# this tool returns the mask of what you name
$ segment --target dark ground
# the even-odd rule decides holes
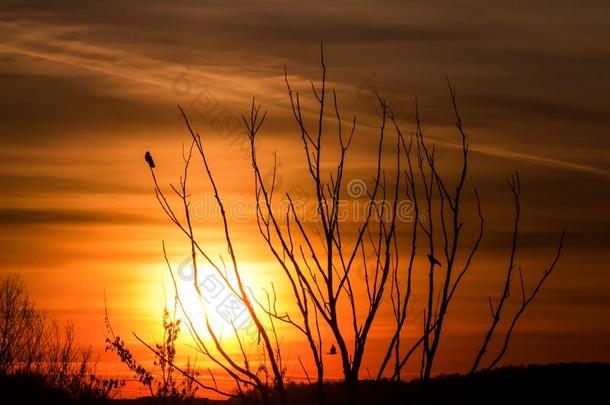
[[[439,376],[431,380],[427,404],[484,404],[488,405],[503,404],[610,404],[610,363],[571,363],[567,364],[539,365],[523,367],[506,367],[487,372],[481,372],[472,376],[456,375]],[[61,393],[45,388],[33,377],[17,376],[0,378],[0,404],[91,404],[96,402],[71,400]],[[376,386],[373,382],[362,381],[360,388],[361,404],[419,404],[420,385],[419,381],[398,384],[383,382]],[[106,401],[111,405],[203,404],[225,405],[242,404],[241,400],[214,401],[203,399],[180,402],[168,402],[147,398]],[[289,403],[297,405],[315,405],[313,387],[301,384],[288,384]],[[341,383],[327,383],[328,404],[343,404]]]

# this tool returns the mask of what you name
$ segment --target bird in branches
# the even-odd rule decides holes
[[[148,164],[151,169],[154,168],[155,168],[155,164],[151,154],[148,150],[145,154],[145,160]]]
[[[330,349],[328,353],[328,355],[335,355],[337,354],[337,350],[335,346],[336,345],[331,345]]]
[[[431,264],[434,266],[434,265],[438,265],[440,267],[442,266],[441,262],[437,259],[431,254],[428,254],[427,256]]]

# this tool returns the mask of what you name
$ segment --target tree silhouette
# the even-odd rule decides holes
[[[9,390],[1,393],[3,399],[22,402],[24,395],[35,395],[37,389],[54,392],[67,401],[73,399],[91,400],[106,399],[113,396],[123,384],[120,380],[103,378],[98,375],[92,349],[77,342],[75,329],[70,322],[62,326],[34,305],[23,281],[19,275],[8,275],[0,281],[0,379]],[[31,382],[30,393],[16,391],[21,381]]]
[[[390,306],[394,317],[393,331],[387,336],[387,349],[377,369],[369,369],[378,385],[385,378],[400,383],[402,371],[410,360],[419,354],[422,397],[424,402],[451,304],[478,251],[485,229],[485,221],[478,191],[472,190],[472,200],[465,199],[469,159],[469,142],[459,113],[455,87],[447,80],[459,141],[461,161],[455,172],[445,173],[438,165],[437,145],[423,133],[417,100],[415,100],[415,129],[406,136],[391,107],[381,95],[375,94],[379,110],[379,126],[372,155],[372,173],[365,190],[366,204],[363,217],[355,223],[344,220],[340,213],[346,193],[349,155],[357,128],[356,116],[345,123],[341,115],[335,90],[327,87],[327,71],[321,47],[321,80],[319,85],[311,84],[315,114],[312,119],[302,96],[292,88],[286,69],[284,75],[292,115],[304,153],[308,178],[317,215],[306,220],[300,217],[296,197],[289,192],[282,196],[288,203],[287,213],[274,207],[278,163],[275,159],[268,177],[255,148],[267,115],[253,99],[249,114],[242,117],[250,142],[257,224],[260,236],[275,259],[290,291],[296,313],[278,308],[275,287],[265,290],[265,300],[250,293],[244,285],[230,230],[230,220],[210,166],[203,139],[192,127],[184,111],[179,108],[192,142],[185,159],[184,171],[179,184],[171,188],[180,201],[181,218],[170,203],[151,168],[156,197],[166,215],[186,237],[189,243],[194,274],[194,287],[199,295],[198,262],[209,265],[246,308],[254,323],[265,362],[261,369],[273,376],[270,383],[252,368],[240,334],[233,328],[241,351],[237,356],[228,352],[206,318],[206,328],[212,342],[205,340],[195,326],[180,297],[173,269],[164,253],[178,299],[199,352],[235,381],[237,394],[220,391],[210,371],[214,385],[201,387],[231,396],[243,396],[250,389],[262,403],[286,402],[285,375],[276,323],[287,324],[301,335],[315,365],[316,400],[322,404],[327,402],[325,390],[325,355],[338,355],[341,361],[346,402],[355,403],[373,400],[359,395],[360,374],[370,335],[383,305]],[[214,260],[198,242],[193,225],[187,181],[194,151],[199,158],[221,215],[229,262]],[[516,263],[515,255],[518,245],[521,187],[519,177],[517,173],[509,182],[515,205],[512,246],[503,291],[495,307],[490,299],[492,321],[471,368],[472,373],[478,370],[505,311]],[[512,334],[521,316],[555,268],[563,248],[564,230],[554,260],[538,281],[530,295],[526,294],[524,277],[519,267],[522,295],[521,304],[507,327],[500,351],[485,369],[495,367],[507,351]],[[425,298],[421,335],[410,342],[405,335],[407,321],[413,310],[413,275],[416,270],[426,273]],[[402,202],[410,202],[410,222],[399,216]],[[308,381],[311,374],[299,356],[299,363]],[[328,119],[334,120],[335,136],[329,136]]]

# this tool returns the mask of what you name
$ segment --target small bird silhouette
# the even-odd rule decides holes
[[[148,150],[145,154],[145,160],[148,164],[150,168],[155,168],[155,164],[151,154]]]
[[[432,265],[438,265],[440,267],[442,266],[441,262],[435,258],[432,254],[428,254],[427,256]]]
[[[329,352],[326,354],[331,355],[335,355],[337,354],[337,350],[335,346],[336,345],[331,345]]]

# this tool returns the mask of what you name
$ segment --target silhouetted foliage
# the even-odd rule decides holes
[[[34,391],[24,390],[23,395],[41,395],[46,392],[53,397],[76,399],[88,399],[103,400],[113,396],[121,385],[118,379],[105,379],[98,376],[90,347],[77,344],[74,327],[69,323],[62,327],[43,312],[35,307],[23,282],[17,274],[3,278],[0,284],[0,373],[4,386],[4,395],[20,395],[17,386],[33,385]]]
[[[151,350],[154,354],[153,366],[158,367],[160,371],[157,376],[137,361],[123,339],[114,333],[107,312],[105,318],[106,327],[108,335],[106,339],[106,350],[117,354],[121,362],[131,370],[139,383],[146,387],[152,397],[156,398],[186,400],[194,397],[198,388],[194,382],[199,373],[189,360],[183,371],[179,370],[175,364],[176,354],[176,341],[179,337],[181,320],[175,318],[175,308],[172,314],[165,306],[162,318],[163,334],[161,342],[155,344]]]

